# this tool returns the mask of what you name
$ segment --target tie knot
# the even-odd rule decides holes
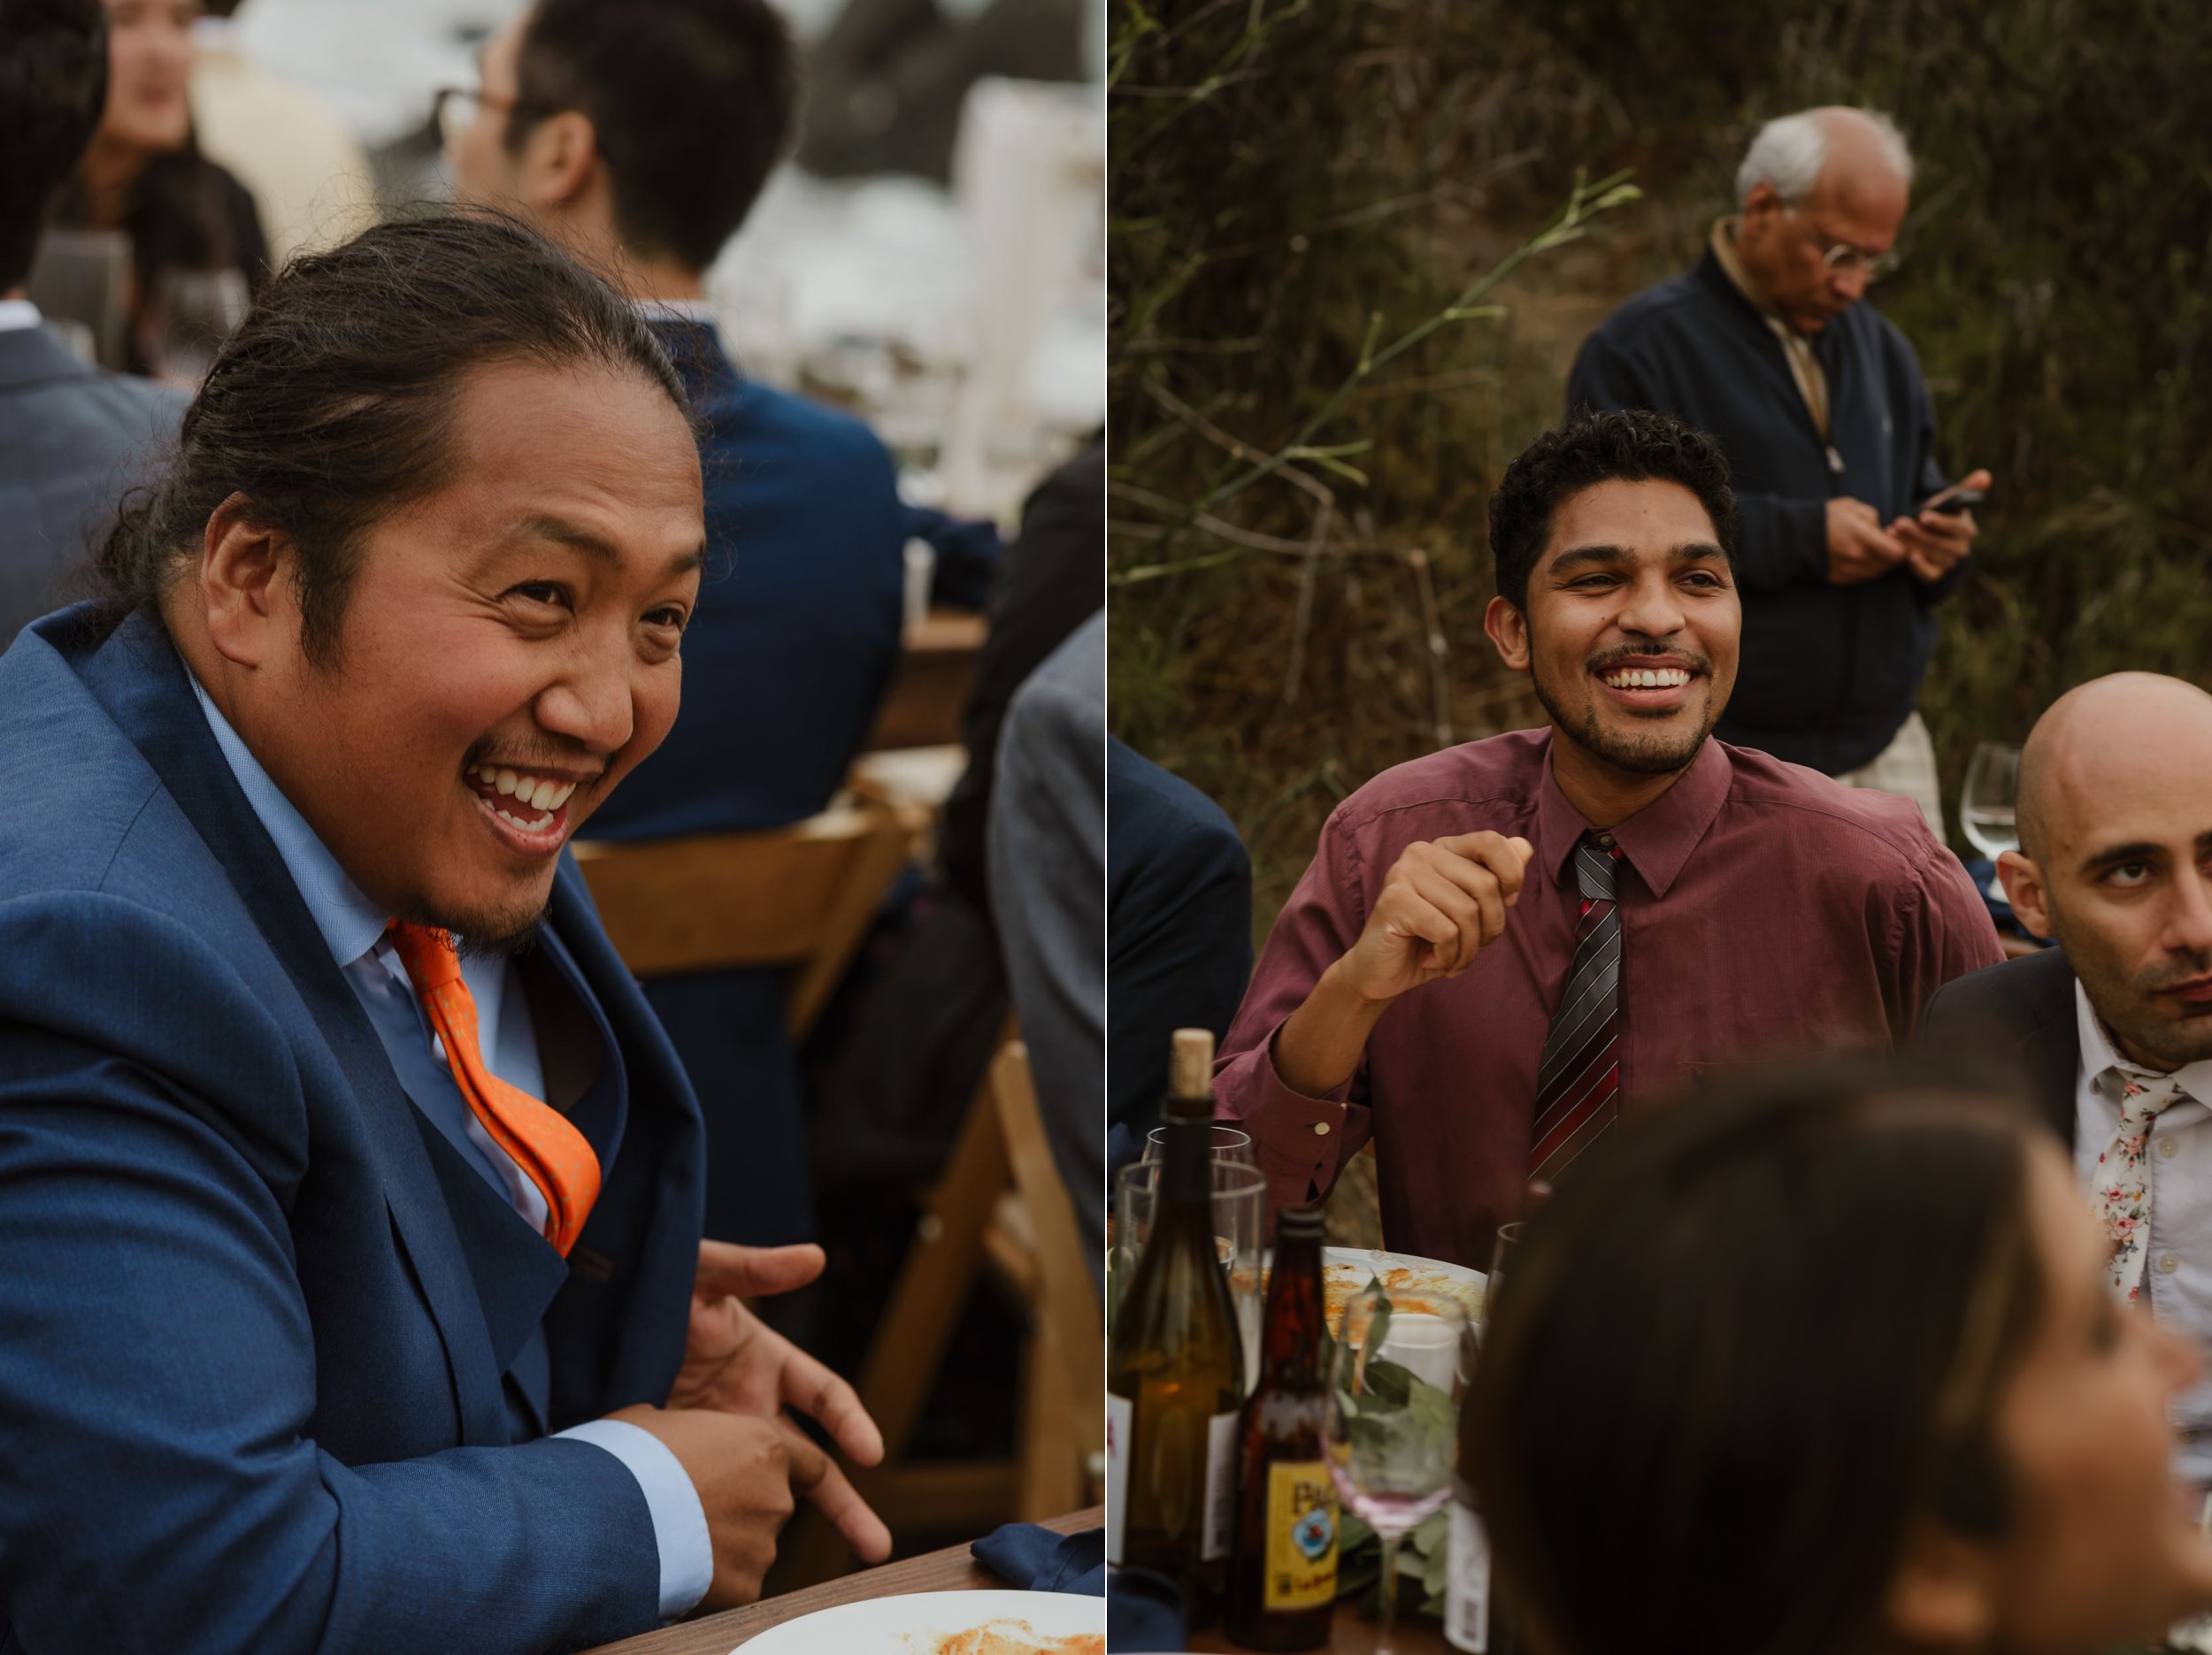
[[[450,933],[442,929],[394,921],[388,927],[388,933],[419,996],[429,994],[460,979],[461,973],[457,953]]]
[[[2122,1107],[2124,1118],[2131,1121],[2148,1120],[2182,1099],[2185,1094],[2173,1076],[2154,1074],[2123,1067],[2119,1071],[2122,1083]]]
[[[1585,899],[1611,900],[1614,896],[1616,874],[1620,850],[1612,835],[1594,831],[1585,833],[1576,846],[1575,865],[1579,893]]]

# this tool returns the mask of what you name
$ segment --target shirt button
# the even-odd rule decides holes
[[[1330,1126],[1326,1122],[1314,1122],[1313,1130],[1315,1136],[1327,1136],[1331,1130]]]
[[[2158,1268],[2162,1273],[2172,1274],[2178,1269],[2180,1261],[2177,1254],[2170,1253],[2161,1255],[2158,1260]]]
[[[2166,1138],[2160,1140],[2157,1152],[2162,1158],[2170,1158],[2177,1153],[2177,1141],[2171,1138]]]
[[[1610,850],[1615,846],[1615,839],[1613,835],[1609,833],[1601,833],[1596,836],[1594,842],[1600,847]]]

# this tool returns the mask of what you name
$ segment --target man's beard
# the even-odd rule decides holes
[[[1538,700],[1560,732],[1602,762],[1625,773],[1647,776],[1675,774],[1694,761],[1717,719],[1709,695],[1709,717],[1694,732],[1682,731],[1674,721],[1652,721],[1651,734],[1624,738],[1605,729],[1594,692],[1586,677],[1585,700],[1579,713],[1571,713],[1561,697],[1547,686],[1544,672],[1532,663],[1531,680]]]
[[[549,916],[549,901],[533,909],[462,915],[434,913],[426,909],[401,916],[411,922],[446,931],[453,938],[457,954],[465,961],[496,961],[515,957],[534,946]]]
[[[2169,985],[2202,976],[2212,968],[2212,958],[2200,957],[2131,976],[2124,968],[2108,962],[2099,948],[2077,935],[2070,943],[2068,934],[2072,929],[2054,908],[2050,916],[2055,936],[2076,971],[2093,1009],[2110,1031],[2144,1054],[2176,1069],[2212,1057],[2212,1008],[2180,1022],[2161,1017],[2149,1010],[2155,994]]]

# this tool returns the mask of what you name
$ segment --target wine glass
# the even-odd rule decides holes
[[[1217,1124],[1211,1127],[1211,1156],[1217,1161],[1227,1160],[1248,1165],[1257,1165],[1251,1135],[1241,1129]],[[1166,1127],[1152,1128],[1148,1133],[1141,1161],[1148,1163],[1159,1161],[1164,1158]]]
[[[2021,749],[2017,745],[1993,742],[1978,743],[1971,758],[1961,801],[1961,815],[1964,833],[1973,846],[1993,862],[2004,851],[2017,849],[2016,806],[2017,775]],[[1988,894],[2002,900],[2005,894],[2001,882],[1993,877]]]
[[[1456,1454],[1460,1406],[1470,1372],[1467,1321],[1463,1308],[1448,1299],[1423,1299],[1421,1310],[1398,1307],[1379,1281],[1372,1280],[1347,1303],[1333,1346],[1323,1449],[1340,1499],[1377,1533],[1381,1554],[1381,1607],[1375,1655],[1391,1655],[1398,1590],[1396,1559],[1402,1538],[1443,1506],[1450,1493]]]

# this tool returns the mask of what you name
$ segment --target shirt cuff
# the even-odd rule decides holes
[[[649,1508],[660,1563],[659,1613],[665,1621],[689,1612],[703,1597],[711,1582],[713,1561],[711,1542],[701,1500],[680,1461],[668,1447],[650,1433],[627,1421],[599,1418],[554,1434],[558,1437],[580,1440],[599,1446],[621,1461],[636,1480]]]

